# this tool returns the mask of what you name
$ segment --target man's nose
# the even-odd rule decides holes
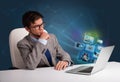
[[[40,30],[44,30],[44,28],[43,27],[39,27]]]
[[[42,32],[44,31],[44,28],[42,28],[38,29]]]

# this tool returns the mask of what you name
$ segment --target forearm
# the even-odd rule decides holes
[[[62,61],[67,61],[69,64],[70,65],[74,64],[73,63],[69,54],[65,51],[64,51],[58,42],[56,36],[55,38],[56,50],[57,54],[57,58],[58,58]]]
[[[18,47],[22,57],[25,64],[28,69],[35,69],[38,65],[41,59],[41,57],[43,53],[44,49],[44,45],[40,44],[41,43],[37,43],[32,47],[34,48],[28,48],[30,47],[20,44],[18,44]]]
[[[62,61],[67,61],[69,66],[73,64],[73,60],[72,62],[70,55],[66,52],[64,50],[60,52],[59,50],[59,54],[58,58]],[[62,52],[62,53],[61,54],[61,52]]]

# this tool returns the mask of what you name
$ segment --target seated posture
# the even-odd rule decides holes
[[[53,67],[57,70],[61,70],[64,69],[68,66],[72,64],[72,61],[68,53],[64,51],[60,45],[59,44],[57,40],[57,39],[54,34],[49,34],[44,28],[43,16],[38,12],[36,11],[29,11],[25,13],[24,12],[22,19],[23,27],[24,25],[25,29],[30,33],[28,35],[18,42],[17,46],[20,52],[26,67],[26,69],[34,69],[38,67],[55,66]]]

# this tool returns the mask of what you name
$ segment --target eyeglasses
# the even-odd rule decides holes
[[[36,25],[30,28],[33,28],[37,30],[38,30],[42,27],[43,27],[45,23],[44,22],[39,25]]]

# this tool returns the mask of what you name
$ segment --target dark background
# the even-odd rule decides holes
[[[119,0],[18,0],[20,1],[14,0],[9,0],[11,1],[5,0],[1,0],[0,3],[0,49],[0,70],[5,70],[12,66],[10,57],[9,44],[9,34],[12,29],[22,27],[21,18],[23,13],[29,10],[36,10],[40,12],[44,15],[46,24],[46,29],[50,32],[55,33],[58,38],[59,41],[63,48],[67,51],[71,51],[70,54],[74,52],[73,45],[74,45],[74,41],[78,41],[80,36],[78,34],[84,30],[94,29],[98,29],[101,34],[101,39],[103,39],[105,45],[110,45],[114,44],[116,46],[111,57],[109,61],[116,61],[120,62],[120,39],[120,34],[119,30],[120,26],[120,7],[119,3],[120,4]],[[64,37],[61,35],[62,33],[64,36]],[[70,39],[72,43],[70,43]],[[67,34],[67,36],[64,35]],[[74,37],[77,36],[76,38]]]

